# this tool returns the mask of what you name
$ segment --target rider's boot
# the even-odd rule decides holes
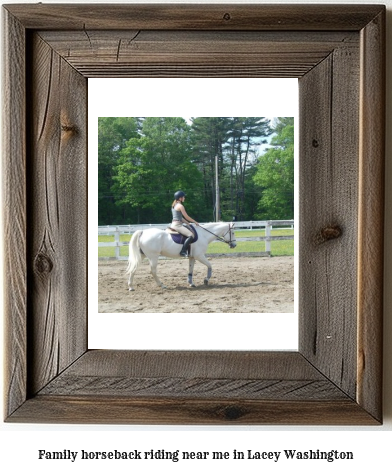
[[[189,256],[187,254],[189,247],[193,240],[193,236],[191,236],[187,238],[184,243],[181,252],[180,250],[180,255],[184,257],[185,257]]]

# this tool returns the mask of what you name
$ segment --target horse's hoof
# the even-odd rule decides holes
[[[204,285],[208,285],[209,281],[206,279],[204,279]]]
[[[196,285],[192,283],[193,284],[188,285],[191,287],[196,287]]]
[[[134,291],[135,291],[134,288],[129,288],[129,292]]]

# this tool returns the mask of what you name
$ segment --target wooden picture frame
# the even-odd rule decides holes
[[[98,5],[16,4],[3,6],[4,36],[4,116],[3,173],[4,190],[6,363],[5,374],[5,420],[9,422],[75,423],[369,425],[382,423],[383,172],[385,120],[385,7],[381,5]],[[89,77],[125,77],[298,77],[300,93],[300,161],[299,352],[131,351],[87,350],[87,86]]]

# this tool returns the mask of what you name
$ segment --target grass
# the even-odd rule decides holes
[[[223,243],[215,242],[212,243],[208,246],[207,253],[228,253],[245,252],[249,253],[254,252],[265,252],[265,241],[248,241],[246,242],[237,242],[237,247],[234,249],[229,249],[228,245]],[[280,241],[271,241],[271,256],[294,256],[294,240],[284,240]],[[265,234],[264,230],[238,230],[235,233],[237,239],[243,237],[251,237],[264,236]],[[115,257],[115,247],[98,247],[98,257]],[[272,236],[293,235],[293,229],[276,229],[272,231]],[[114,235],[100,235],[98,238],[98,242],[114,242]],[[128,256],[128,246],[126,245],[120,248],[120,256]],[[121,242],[129,242],[131,236],[128,234],[123,234],[119,236]]]

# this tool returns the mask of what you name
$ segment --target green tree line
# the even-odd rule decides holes
[[[290,117],[281,117],[270,119],[263,117],[196,117],[189,120],[179,117],[101,117],[98,123],[98,203],[99,225],[139,223],[165,223],[171,220],[170,208],[174,192],[180,189],[187,193],[186,206],[188,213],[200,222],[216,220],[216,171],[219,178],[220,220],[292,219],[294,212],[294,119]],[[216,156],[218,165],[216,170]]]

